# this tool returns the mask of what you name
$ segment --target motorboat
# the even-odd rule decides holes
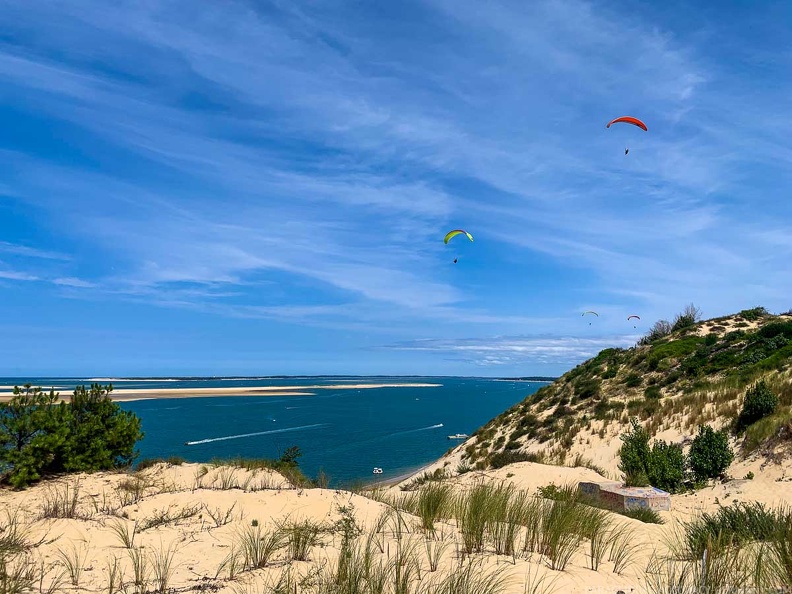
[[[453,435],[449,435],[448,438],[449,440],[458,439],[467,439],[470,435],[459,433]]]
[[[373,470],[373,474],[381,474],[383,473],[383,469],[378,467],[375,467]]]

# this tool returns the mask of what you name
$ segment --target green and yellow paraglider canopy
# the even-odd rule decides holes
[[[458,230],[453,230],[449,232],[445,235],[444,242],[446,244],[454,237],[462,234],[466,235],[468,239],[472,242],[474,237],[469,233],[460,229],[456,229]]]

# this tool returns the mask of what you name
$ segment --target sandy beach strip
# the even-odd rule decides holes
[[[410,383],[408,384],[376,384],[288,386],[207,387],[203,388],[144,388],[114,389],[111,393],[111,399],[121,401],[128,401],[146,399],[188,398],[227,396],[311,396],[315,394],[304,390],[338,390],[386,388],[397,388],[438,387],[442,384],[428,384]],[[12,391],[0,392],[0,402],[11,400],[13,396]],[[71,391],[64,391],[59,394],[63,400],[70,397]],[[49,387],[44,387],[44,391],[49,391]]]

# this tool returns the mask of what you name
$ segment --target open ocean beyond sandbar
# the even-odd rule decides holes
[[[321,467],[335,486],[358,480],[366,481],[393,478],[433,462],[459,441],[446,439],[449,434],[472,432],[543,385],[539,382],[450,377],[338,377],[154,379],[113,380],[113,388],[209,388],[214,387],[352,385],[359,384],[441,384],[437,387],[402,387],[320,390],[302,389],[313,396],[247,396],[159,399],[122,402],[121,406],[141,416],[145,437],[138,445],[141,458],[179,456],[193,462],[205,462],[216,457],[273,457],[294,444],[304,452],[298,463],[308,476],[315,477]],[[54,387],[66,396],[77,383],[91,384],[91,379],[12,379],[0,379],[5,384],[29,382],[47,388]],[[373,467],[382,467],[383,474],[372,475]]]

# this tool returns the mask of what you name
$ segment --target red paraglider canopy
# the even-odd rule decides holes
[[[645,131],[648,131],[647,126],[640,120],[634,117],[628,116],[623,116],[615,119],[610,122],[605,127],[608,128],[613,124],[622,122],[632,124],[641,128]]]

